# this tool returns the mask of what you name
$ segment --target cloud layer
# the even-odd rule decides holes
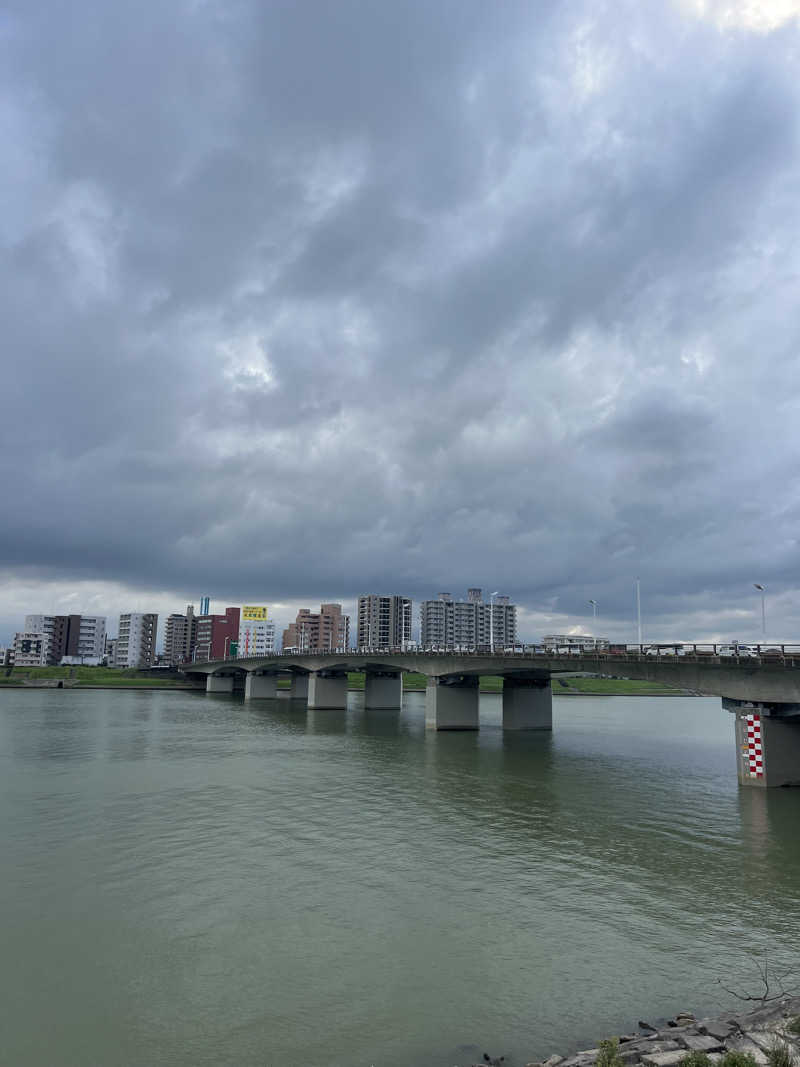
[[[477,584],[510,593],[532,628],[585,622],[589,597],[599,601],[606,631],[632,636],[633,580],[640,575],[652,636],[756,636],[761,614],[752,581],[768,586],[776,639],[800,635],[798,612],[798,348],[800,33],[791,5],[776,2],[756,26],[746,5],[640,4],[440,2],[304,4],[244,1],[26,3],[10,3],[0,27],[1,126],[8,162],[0,196],[0,319],[4,323],[0,487],[7,505],[0,533],[0,622],[15,630],[20,590],[41,595],[27,610],[48,610],[53,588],[175,591],[176,603],[207,590],[221,599],[311,604],[373,590],[424,596]]]

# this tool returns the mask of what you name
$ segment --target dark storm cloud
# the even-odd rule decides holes
[[[9,582],[115,580],[133,589],[213,589],[228,597],[319,600],[374,589],[427,595],[480,583],[509,592],[537,619],[586,615],[587,598],[599,599],[610,627],[628,625],[633,577],[642,576],[653,626],[690,636],[735,628],[753,579],[788,591],[796,589],[798,504],[790,476],[797,462],[797,26],[789,21],[768,34],[696,18],[678,6],[446,3],[119,3],[11,4],[0,29],[4,94],[0,122],[10,159],[0,204],[3,407],[0,487],[10,507],[0,530],[0,561]]]

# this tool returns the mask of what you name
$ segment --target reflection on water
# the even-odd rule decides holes
[[[402,712],[365,711],[362,694],[351,694],[348,711],[313,711],[284,697],[245,705],[239,695],[39,690],[0,692],[0,899],[5,949],[0,960],[0,993],[10,1021],[3,1054],[13,1064],[164,1063],[452,1065],[476,1058],[462,1046],[497,1050],[524,1062],[682,1008],[716,1010],[717,977],[742,973],[749,952],[795,945],[800,931],[800,791],[738,788],[732,720],[716,700],[671,698],[564,698],[556,701],[554,733],[502,733],[499,698],[482,696],[480,733],[432,733],[424,728],[424,694],[407,693]]]

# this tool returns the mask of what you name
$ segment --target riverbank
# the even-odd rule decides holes
[[[204,685],[187,682],[184,676],[168,676],[132,670],[96,667],[42,667],[38,668],[7,668],[7,673],[0,676],[0,688],[42,688],[194,690],[203,689]],[[695,695],[679,689],[669,688],[657,683],[619,678],[589,677],[571,677],[566,679],[552,678],[553,696],[676,696]],[[424,692],[427,684],[426,675],[406,673],[403,678],[403,689],[408,692]],[[483,676],[480,680],[480,691],[485,694],[502,693],[503,679],[497,676]],[[359,671],[348,674],[348,690],[357,692],[364,690],[366,676]],[[291,682],[289,678],[279,678],[277,684],[279,690],[289,690]]]
[[[691,1012],[683,1012],[660,1027],[639,1021],[637,1031],[599,1042],[598,1047],[561,1056],[556,1053],[543,1061],[533,1061],[525,1067],[637,1067],[677,1067],[690,1056],[687,1067],[712,1067],[715,1063],[725,1067],[790,1067],[800,1065],[800,996],[784,996],[745,1013],[728,1012],[716,1017],[697,1020]],[[486,1053],[482,1064],[501,1064],[501,1057],[493,1057]]]

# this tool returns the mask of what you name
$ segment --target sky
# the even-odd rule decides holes
[[[765,588],[768,638],[800,642],[800,365],[798,361],[800,274],[800,0],[557,0],[380,0],[135,0],[7,0],[0,14],[0,322],[0,644],[10,639],[27,612],[82,612],[115,615],[125,610],[177,611],[207,594],[218,611],[228,604],[269,604],[280,629],[299,608],[374,592],[424,598],[477,586],[511,596],[525,640],[553,632],[593,632],[625,641],[636,638],[635,582],[639,579],[645,640],[755,640],[761,636],[760,582]]]

